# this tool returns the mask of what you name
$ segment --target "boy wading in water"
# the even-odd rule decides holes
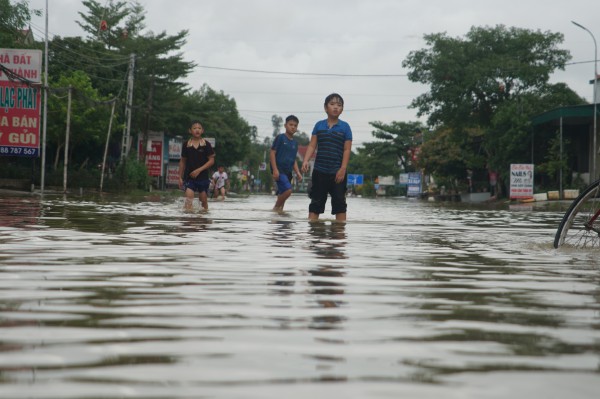
[[[285,121],[285,133],[279,134],[273,142],[270,152],[270,162],[273,178],[277,185],[277,199],[273,210],[279,212],[283,211],[285,203],[292,193],[292,171],[296,173],[297,180],[302,181],[302,176],[296,162],[296,157],[298,149],[298,145],[293,136],[297,130],[299,121],[297,117],[293,115],[289,115]]]
[[[182,146],[181,158],[179,164],[179,185],[185,192],[185,202],[184,209],[190,212],[193,208],[194,193],[197,192],[199,200],[203,209],[208,211],[208,200],[207,193],[210,182],[208,169],[214,164],[215,153],[210,143],[201,137],[204,132],[202,125],[199,121],[192,121],[189,131],[192,137]]]
[[[337,221],[345,221],[347,208],[346,195],[347,176],[346,171],[350,156],[352,143],[352,132],[348,123],[339,119],[339,117],[343,111],[344,103],[343,99],[338,93],[333,93],[325,98],[324,108],[328,118],[320,121],[315,124],[302,166],[302,171],[306,173],[309,169],[309,161],[316,149],[317,153],[312,175],[311,202],[309,206],[309,220],[318,220],[320,214],[324,213],[325,206],[328,194],[331,196],[332,212],[335,216]]]

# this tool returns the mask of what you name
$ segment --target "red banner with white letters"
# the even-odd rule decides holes
[[[0,63],[2,67],[0,71],[0,156],[13,156],[38,157],[40,146],[40,109],[42,88],[39,84],[41,79],[41,50],[9,49],[0,49]]]

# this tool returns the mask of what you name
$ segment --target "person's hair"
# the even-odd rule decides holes
[[[327,106],[327,104],[331,101],[335,99],[337,99],[341,102],[342,106],[344,105],[344,101],[342,97],[337,93],[333,93],[329,95],[325,98],[325,100],[324,105]]]
[[[294,115],[290,115],[286,117],[285,122],[286,123],[290,121],[296,121],[294,122],[299,123],[299,119]]]
[[[190,129],[193,125],[198,124],[202,126],[203,126],[202,122],[200,120],[196,119],[192,120],[191,121],[189,127],[190,125]]]

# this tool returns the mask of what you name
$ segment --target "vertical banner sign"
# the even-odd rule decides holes
[[[167,173],[166,184],[169,185],[177,186],[179,183],[179,165],[175,163],[169,163],[167,169]]]
[[[534,164],[510,164],[510,199],[528,199],[533,197],[533,180]]]
[[[143,146],[146,146],[145,157],[145,164],[148,171],[148,175],[154,177],[163,176],[163,133],[149,132],[147,142],[143,142],[140,136],[139,140],[138,153],[143,155]]]
[[[182,139],[180,138],[170,138],[169,141],[169,160],[178,160],[181,158],[182,146]]]
[[[181,155],[183,144],[182,138],[178,137],[170,138],[168,142],[168,162],[167,169],[166,184],[172,186],[178,186],[179,182],[179,163],[178,161],[181,157]]]
[[[420,196],[421,192],[421,173],[419,172],[410,172],[412,173],[408,173],[407,192],[407,196],[410,197],[416,197]]]
[[[0,49],[0,64],[13,73],[8,75],[4,70],[0,70],[0,156],[11,156],[38,157],[40,150],[40,125],[41,83],[41,66],[42,54],[40,50]],[[20,78],[28,80],[31,84],[25,83],[11,75],[13,74]]]

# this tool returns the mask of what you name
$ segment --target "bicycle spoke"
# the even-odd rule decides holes
[[[555,247],[564,246],[589,249],[600,248],[600,219],[598,215],[600,211],[600,180],[589,186],[573,203],[565,214],[557,232],[554,245]]]

